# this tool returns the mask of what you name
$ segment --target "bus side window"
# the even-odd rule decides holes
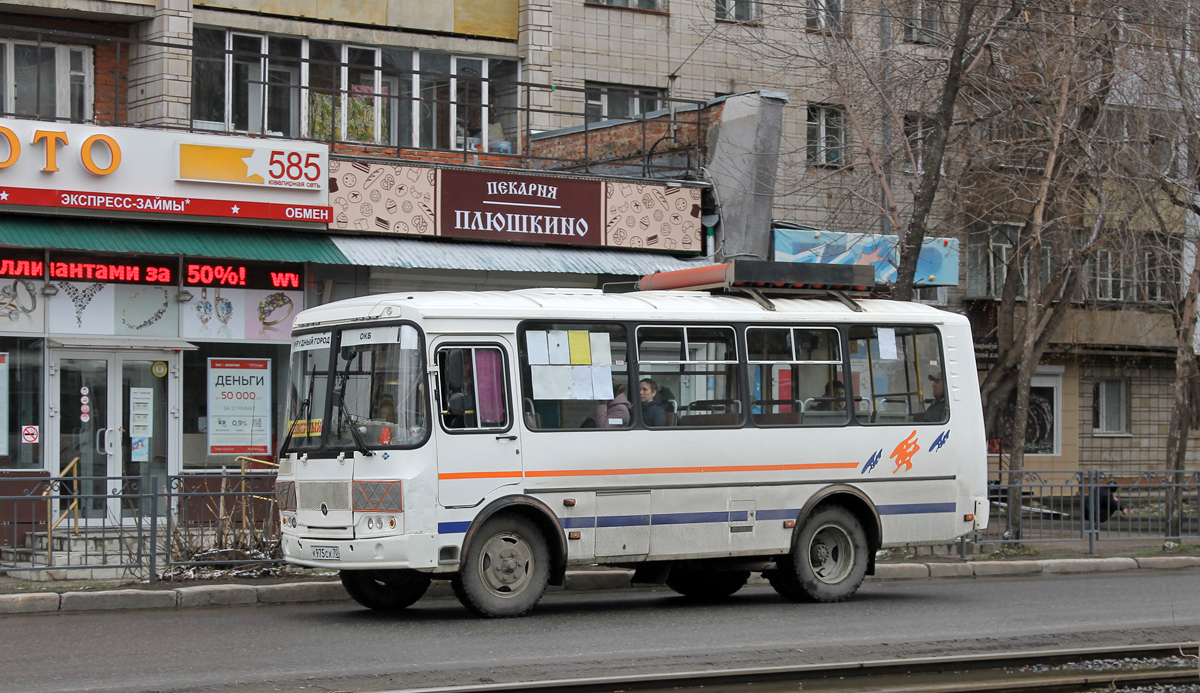
[[[484,430],[503,429],[509,426],[504,359],[503,353],[499,348],[487,346],[464,346],[442,349],[438,352],[440,408],[443,425],[446,429]]]
[[[845,378],[838,330],[830,328],[750,327],[746,332],[752,394],[752,419],[758,426],[839,425],[848,422]]]
[[[665,325],[642,325],[637,328],[639,384],[638,407],[643,424],[650,428],[669,427],[725,427],[741,425],[745,419],[740,389],[740,374],[734,328],[726,326],[704,325],[673,326]]]
[[[943,378],[944,362],[939,332],[933,326],[852,326],[850,330],[850,360],[856,384],[861,384],[862,392],[856,392],[856,415],[861,423],[877,425],[910,425],[914,423],[942,424],[948,420],[949,410]]]
[[[636,400],[636,387],[631,388],[627,365],[626,331],[624,325],[613,323],[558,323],[530,322],[523,325],[519,335],[522,391],[522,419],[529,430],[581,430],[630,428],[633,418],[632,405]]]

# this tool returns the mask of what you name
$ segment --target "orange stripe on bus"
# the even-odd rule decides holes
[[[445,473],[439,474],[439,479],[444,480],[467,479],[498,478],[522,477],[521,471],[504,471],[502,472],[476,472],[454,473]]]
[[[532,471],[526,472],[526,477],[596,476],[632,474],[672,474],[695,473],[733,472],[790,471],[841,469],[857,469],[858,463],[813,463],[809,464],[791,464],[701,467],[636,468],[628,469],[566,470]]]

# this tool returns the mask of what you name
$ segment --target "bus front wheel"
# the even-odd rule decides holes
[[[473,613],[490,618],[503,618],[520,616],[532,609],[540,599],[548,584],[550,565],[550,555],[544,535],[531,520],[515,515],[503,515],[487,520],[467,550],[459,574],[451,581],[454,591],[460,602]]]
[[[379,611],[395,611],[403,609],[413,604],[422,597],[430,585],[431,579],[427,574],[409,570],[342,570],[340,576],[343,586],[352,598],[362,606]]]
[[[858,519],[846,509],[838,506],[829,506],[818,510],[806,520],[789,555],[778,559],[776,568],[764,574],[774,589],[784,597],[795,601],[838,602],[850,597],[860,586],[865,576],[869,558],[866,536]]]

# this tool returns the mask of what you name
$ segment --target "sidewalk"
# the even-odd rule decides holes
[[[187,608],[208,606],[346,601],[350,599],[338,580],[320,576],[314,578],[274,579],[275,584],[203,584],[172,587],[172,583],[141,584],[109,589],[70,589],[66,583],[61,591],[24,591],[19,587],[0,595],[0,614],[11,614],[139,609]],[[926,579],[962,579],[1020,575],[1111,572],[1135,570],[1172,570],[1200,568],[1200,555],[1165,555],[1161,556],[1119,556],[1096,558],[1054,558],[1031,560],[998,560],[906,562],[881,562],[867,581]],[[597,568],[567,571],[565,586],[559,589],[582,591],[621,589],[645,589],[653,586],[630,585],[631,570]],[[452,597],[448,581],[435,581],[423,599]],[[762,578],[754,575],[749,585],[767,584]]]

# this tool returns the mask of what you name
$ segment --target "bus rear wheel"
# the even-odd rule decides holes
[[[343,586],[352,598],[362,606],[379,611],[397,611],[412,605],[424,595],[431,583],[431,579],[427,574],[409,570],[342,570],[340,576]]]
[[[846,509],[838,506],[829,506],[818,510],[806,520],[789,555],[778,560],[776,569],[764,573],[773,588],[781,595],[793,601],[808,601],[825,603],[842,601],[856,592],[865,577],[869,555],[865,533],[856,517]]]
[[[452,587],[460,602],[469,610],[481,616],[492,618],[520,617],[534,607],[540,599],[548,584],[550,564],[549,550],[544,536],[534,523],[522,516],[506,515],[487,520],[467,550],[459,573],[452,581]]]
[[[709,571],[693,569],[673,568],[665,583],[668,587],[687,598],[699,601],[715,601],[729,597],[746,585],[750,575],[750,571]]]

